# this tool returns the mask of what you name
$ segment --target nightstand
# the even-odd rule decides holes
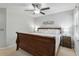
[[[64,47],[71,48],[72,48],[71,41],[71,37],[69,36],[61,36],[60,40],[61,39],[60,45]]]

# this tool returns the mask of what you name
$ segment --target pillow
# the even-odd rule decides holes
[[[41,29],[37,32],[41,33],[50,34],[60,34],[60,30],[52,29],[54,30],[50,29]]]

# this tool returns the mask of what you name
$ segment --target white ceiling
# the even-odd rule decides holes
[[[45,7],[50,7],[50,9],[42,12],[45,12],[46,15],[57,13],[65,11],[71,10],[75,8],[75,3],[45,3],[43,4],[42,2],[42,8]],[[45,15],[39,14],[34,15],[32,11],[23,11],[26,9],[33,9],[32,3],[0,3],[0,8],[16,8],[18,11],[17,12],[27,13],[26,14],[33,17],[43,16]]]

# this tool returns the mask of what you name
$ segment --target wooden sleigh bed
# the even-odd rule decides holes
[[[52,37],[47,36],[37,35],[36,34],[24,33],[17,32],[17,40],[16,41],[17,47],[16,51],[17,50],[20,48],[31,54],[35,56],[55,56],[56,55],[55,52],[56,48],[55,50],[56,44],[56,38],[51,36]]]

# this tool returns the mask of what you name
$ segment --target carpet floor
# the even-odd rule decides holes
[[[32,55],[26,52],[21,49],[20,48],[17,52],[16,49],[17,48],[10,48],[8,49],[0,49],[0,56],[32,56]],[[76,56],[76,55],[73,49],[68,48],[60,46],[57,56]]]

